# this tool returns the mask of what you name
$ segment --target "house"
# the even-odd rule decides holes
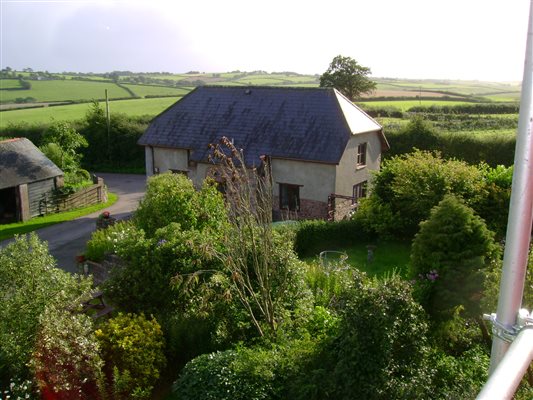
[[[260,165],[260,156],[268,156],[271,164],[274,202],[274,215],[278,217],[327,218],[332,209],[338,209],[338,204],[332,205],[335,199],[349,203],[351,209],[360,196],[365,196],[367,183],[371,178],[370,172],[380,168],[381,153],[388,148],[388,143],[379,124],[335,89],[280,87],[239,87],[204,86],[197,88],[155,118],[137,143],[145,147],[147,176],[168,171],[185,174],[198,186],[217,167],[208,161],[209,152],[208,145],[217,142],[224,136],[230,139],[236,147],[243,149],[245,162],[250,165]]]
[[[6,223],[18,221],[23,221],[42,214],[43,201],[50,197],[53,190],[63,185],[63,172],[51,161],[29,140],[25,138],[17,138],[0,141],[0,223]]]

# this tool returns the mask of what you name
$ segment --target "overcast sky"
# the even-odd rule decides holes
[[[354,58],[362,65],[372,68],[372,77],[466,79],[501,81],[518,81],[522,80],[529,4],[528,0],[308,0],[215,0],[79,1],[1,0],[1,67],[20,69],[30,67],[36,70],[95,72],[105,72],[114,70],[186,72],[192,70],[207,72],[222,72],[236,70],[294,71],[301,73],[323,73],[334,56],[340,54]]]

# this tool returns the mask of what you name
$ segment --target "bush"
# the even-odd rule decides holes
[[[373,240],[375,238],[358,219],[349,221],[329,222],[318,220],[312,220],[300,222],[297,227],[296,234],[294,241],[294,248],[299,257],[305,257],[315,255],[321,251],[329,249],[332,247],[338,248],[339,247],[348,246],[365,241]]]
[[[173,387],[174,394],[173,399],[186,400],[194,400],[198,399],[213,400],[262,400],[280,398],[275,395],[274,383],[276,360],[272,358],[272,353],[265,350],[239,349],[202,355],[192,360],[185,366],[180,377]]]
[[[381,171],[375,176],[371,198],[366,206],[373,206],[371,210],[364,210],[369,215],[384,213],[384,217],[378,217],[378,221],[391,221],[390,225],[380,224],[386,230],[378,233],[391,233],[402,237],[414,235],[417,231],[419,223],[428,218],[431,209],[440,202],[446,194],[453,194],[461,198],[468,204],[475,204],[483,195],[484,182],[482,172],[477,168],[456,160],[443,160],[440,156],[417,150],[412,153],[395,157],[383,163]]]
[[[432,210],[429,219],[421,224],[419,233],[415,237],[411,252],[412,276],[417,280],[418,296],[421,303],[429,314],[436,318],[443,313],[447,314],[458,306],[464,306],[467,316],[481,316],[479,301],[483,295],[483,283],[485,271],[490,264],[499,258],[499,250],[493,239],[493,233],[487,229],[483,220],[474,214],[474,211],[453,196],[445,196],[443,200]]]
[[[100,344],[105,365],[107,390],[113,399],[149,399],[155,382],[159,379],[161,370],[165,365],[166,361],[163,353],[164,345],[163,334],[157,321],[153,317],[150,321],[142,315],[126,314],[119,313],[119,315],[102,324],[95,334]]]
[[[428,327],[423,309],[412,299],[410,286],[398,277],[394,276],[384,281],[375,280],[370,282],[360,277],[355,279],[351,287],[342,297],[337,307],[341,317],[337,329],[333,330],[331,335],[315,347],[312,353],[299,361],[300,367],[286,382],[287,398],[312,400],[317,399],[347,399],[351,398],[374,399],[387,399],[428,398],[431,387],[431,371],[427,363],[428,350],[426,335]]]
[[[92,400],[100,398],[103,381],[101,368],[103,363],[100,357],[98,343],[94,334],[92,319],[75,308],[74,312],[63,309],[64,305],[48,307],[41,317],[36,349],[33,353],[31,365],[44,398],[49,398],[69,400],[83,399]]]
[[[100,229],[93,232],[91,238],[87,243],[87,247],[85,253],[85,257],[90,260],[97,262],[102,261],[106,255],[116,253],[124,247],[127,247],[127,242],[134,243],[142,242],[144,239],[144,232],[138,229],[129,221],[120,221],[104,229]]]
[[[153,236],[156,230],[164,227],[173,222],[179,223],[184,231],[195,229],[200,230],[209,228],[215,232],[222,230],[227,222],[227,215],[224,200],[213,184],[206,181],[199,193],[194,187],[191,180],[180,174],[167,173],[153,176],[148,180],[146,194],[135,213],[134,220],[136,225],[145,231],[148,237]]]
[[[88,291],[91,284],[90,280],[77,277],[55,267],[55,261],[49,253],[46,243],[40,241],[35,233],[25,236],[17,236],[13,242],[0,249],[0,339],[1,347],[0,354],[1,362],[4,366],[0,373],[0,379],[3,383],[8,381],[8,377],[23,379],[27,377],[29,372],[27,366],[35,346],[41,315],[47,307],[54,305],[66,305]]]

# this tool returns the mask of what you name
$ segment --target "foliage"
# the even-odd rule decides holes
[[[137,145],[137,141],[144,131],[145,127],[144,123],[139,123],[123,114],[117,113],[111,113],[109,121],[109,130],[107,119],[104,111],[98,102],[94,101],[91,107],[87,113],[84,122],[80,128],[80,133],[86,138],[89,145],[84,154],[84,163],[88,166],[110,166],[114,168],[127,167],[142,167],[144,164],[144,149]]]
[[[100,344],[105,365],[108,392],[113,399],[149,399],[154,383],[159,379],[161,370],[165,365],[166,361],[163,353],[164,343],[162,330],[155,318],[148,319],[143,315],[125,314],[119,313],[117,316],[103,323],[95,333],[96,337]]]
[[[488,379],[489,359],[486,350],[479,346],[472,346],[469,350],[465,351],[462,355],[457,357],[451,356],[439,351],[432,351],[430,358],[430,362],[435,371],[432,384],[433,388],[433,392],[430,398],[438,400],[469,399],[474,399]]]
[[[329,337],[315,347],[311,354],[299,361],[300,367],[286,382],[287,398],[302,399],[347,399],[351,398],[384,399],[428,398],[431,386],[431,369],[427,363],[428,351],[426,334],[428,327],[423,310],[413,299],[409,285],[396,276],[381,281],[377,280],[369,281],[362,276],[355,276],[350,288],[345,292],[336,307],[340,316],[338,328],[330,332]]]
[[[369,92],[375,89],[377,85],[367,77],[371,74],[370,68],[359,65],[356,60],[349,57],[345,57],[338,55],[331,62],[327,70],[320,78],[320,87],[333,87],[337,89],[352,101],[361,96],[361,94]]]
[[[255,350],[242,348],[238,350],[232,350],[202,355],[192,360],[185,366],[179,379],[175,384],[173,390],[175,394],[172,398],[183,400],[203,399],[208,400],[246,400],[276,399],[273,383],[275,372],[276,360],[272,357],[272,353],[261,349]]]
[[[443,105],[421,106],[411,107],[408,112],[425,113],[463,114],[519,114],[519,103],[471,103],[469,104],[459,104],[448,106]]]
[[[50,397],[67,400],[82,399],[92,400],[100,397],[102,386],[102,377],[101,370],[103,363],[100,357],[98,343],[94,334],[92,319],[88,316],[80,312],[79,306],[74,304],[70,305],[71,310],[65,308],[65,304],[48,306],[40,318],[39,331],[35,349],[32,355],[31,365],[40,389],[44,398]]]
[[[7,376],[24,378],[27,374],[27,364],[34,349],[39,325],[39,318],[48,306],[65,304],[87,292],[91,284],[90,280],[82,279],[61,270],[55,267],[55,261],[49,253],[46,243],[40,241],[36,234],[32,233],[28,236],[16,237],[15,241],[0,249],[0,357],[5,366],[5,370],[0,372],[1,377]]]
[[[90,260],[97,262],[102,261],[106,255],[116,253],[120,247],[124,245],[123,241],[128,240],[132,241],[143,240],[144,236],[144,232],[140,231],[129,221],[120,221],[104,229],[100,229],[93,232],[90,240],[88,241],[86,246],[85,257]]]
[[[371,215],[383,211],[387,224],[380,224],[385,230],[378,233],[392,233],[403,237],[413,235],[418,229],[418,224],[429,216],[430,210],[439,203],[446,194],[453,194],[463,199],[467,205],[475,204],[482,197],[484,184],[482,172],[477,168],[456,160],[444,160],[438,155],[417,150],[412,153],[394,157],[383,163],[381,171],[377,173],[373,182],[373,191],[369,205],[374,206],[371,210],[364,210]]]
[[[237,149],[225,136],[219,144],[211,145],[213,158],[219,162],[219,172],[226,186],[226,200],[229,209],[230,223],[230,233],[225,236],[224,251],[219,256],[223,262],[223,273],[230,283],[229,288],[234,297],[241,304],[260,336],[267,334],[276,335],[279,328],[284,325],[288,326],[300,317],[299,313],[304,311],[305,299],[308,295],[303,281],[303,267],[292,250],[291,245],[272,229],[272,191],[269,161],[265,158],[259,169],[254,168],[250,171],[247,167],[241,150]]]
[[[457,306],[464,306],[467,316],[477,316],[481,314],[479,301],[483,295],[484,270],[493,262],[497,260],[499,255],[499,250],[494,241],[492,232],[488,230],[483,220],[474,214],[474,211],[454,196],[448,195],[432,210],[428,220],[421,223],[419,232],[414,239],[411,253],[412,275],[417,280],[418,298],[429,314],[436,318],[442,313],[447,314]]]
[[[362,242],[375,240],[375,236],[369,232],[369,230],[364,227],[359,220],[331,222],[327,222],[322,220],[308,220],[299,222],[296,228],[296,235],[294,241],[294,249],[300,257],[304,257],[316,254],[332,246],[347,246]]]
[[[224,229],[227,219],[226,208],[222,197],[212,182],[206,181],[203,185],[201,190],[197,191],[194,187],[191,180],[180,174],[165,173],[160,175],[154,175],[148,179],[146,194],[139,206],[134,216],[136,225],[145,231],[148,237],[153,236],[156,230],[172,223],[177,223],[186,231],[194,229],[202,230],[209,229],[216,232]]]

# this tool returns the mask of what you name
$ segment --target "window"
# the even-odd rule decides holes
[[[356,166],[357,168],[362,167],[366,165],[366,157],[367,147],[367,143],[362,143],[358,145],[357,152],[357,161]]]
[[[367,181],[364,181],[360,183],[353,186],[353,203],[357,202],[359,198],[366,197],[367,187]]]
[[[300,210],[300,199],[299,192],[300,186],[296,185],[284,184],[279,184],[279,188],[280,208],[281,210],[298,211]]]

